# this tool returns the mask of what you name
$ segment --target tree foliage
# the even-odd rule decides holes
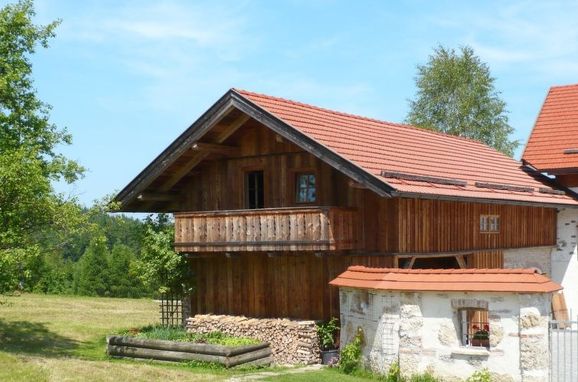
[[[167,215],[159,214],[155,219],[149,218],[147,222],[146,232],[142,244],[141,257],[137,267],[139,275],[145,285],[159,293],[191,293],[193,282],[190,272],[190,268],[185,258],[174,251],[174,226],[169,220]]]
[[[83,168],[77,163],[68,159],[57,151],[60,144],[71,144],[71,138],[65,129],[60,129],[49,121],[50,106],[39,99],[33,86],[31,57],[39,45],[46,49],[59,20],[43,26],[34,24],[32,20],[35,15],[32,0],[22,0],[14,4],[7,5],[0,9],[0,185],[0,272],[0,292],[16,288],[18,284],[30,277],[32,267],[38,260],[43,237],[48,231],[59,232],[61,237],[69,229],[73,229],[82,216],[75,200],[68,200],[54,192],[51,182],[58,180],[73,182],[83,174]]]
[[[463,47],[457,52],[439,45],[430,57],[427,64],[418,66],[418,73],[416,79],[417,93],[415,99],[410,101],[410,110],[405,122],[416,126],[478,140],[511,157],[519,142],[508,139],[513,129],[508,123],[506,105],[494,85],[495,79],[491,76],[489,67],[478,58],[471,47]]]

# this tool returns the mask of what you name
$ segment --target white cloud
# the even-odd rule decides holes
[[[436,25],[458,31],[462,37],[462,43],[471,45],[482,58],[493,66],[519,64],[539,72],[550,71],[560,67],[573,67],[578,51],[578,47],[575,43],[578,39],[578,24],[575,19],[578,14],[578,3],[565,1],[559,2],[552,1],[544,2],[524,2],[506,3],[498,2],[482,11],[471,8],[466,11],[462,9],[450,14],[436,14],[429,19]]]
[[[258,44],[258,38],[253,37],[245,15],[246,11],[244,1],[226,5],[212,2],[199,2],[151,1],[145,2],[139,1],[110,6],[99,6],[85,10],[80,15],[76,13],[73,18],[65,19],[59,31],[59,38],[78,47],[78,51],[89,57],[99,52],[98,62],[109,62],[114,67],[117,63],[120,70],[115,73],[127,78],[135,75],[141,80],[137,82],[138,89],[133,89],[133,93],[140,99],[143,108],[152,108],[163,111],[173,111],[183,107],[186,101],[181,98],[187,96],[193,91],[199,91],[199,85],[215,70],[226,72],[230,66],[246,57]],[[117,95],[110,93],[110,101],[99,99],[101,103],[109,106],[117,104],[122,107]],[[230,72],[226,78],[231,80]]]

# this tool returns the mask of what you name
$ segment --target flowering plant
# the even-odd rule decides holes
[[[485,340],[489,339],[489,331],[490,329],[488,324],[484,324],[483,328],[478,327],[480,326],[474,325],[473,328],[475,331],[473,338],[473,339],[480,340]]]

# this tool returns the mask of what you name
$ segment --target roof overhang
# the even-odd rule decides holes
[[[288,141],[300,147],[351,179],[382,197],[396,197],[430,199],[454,201],[474,202],[490,204],[506,204],[549,207],[554,208],[578,208],[578,203],[570,204],[551,202],[538,202],[499,198],[490,198],[442,195],[423,193],[402,192],[382,178],[367,171],[330,148],[309,136],[260,106],[232,88],[227,92],[192,124],[163,151],[123,189],[118,194],[114,200],[120,203],[120,211],[159,212],[150,207],[142,209],[131,207],[131,204],[147,191],[148,187],[209,131],[231,112],[237,110],[267,127]],[[562,189],[572,197],[577,198],[577,194],[566,188],[561,187],[553,180],[531,168],[527,167],[525,171],[552,187]]]
[[[390,185],[306,135],[244,97],[233,89],[226,93],[162,152],[124,188],[117,195],[114,200],[120,203],[119,211],[129,212],[133,209],[126,209],[127,205],[136,199],[146,188],[187,150],[225,116],[234,109],[238,110],[266,126],[279,135],[298,146],[382,197],[390,197],[395,190]]]

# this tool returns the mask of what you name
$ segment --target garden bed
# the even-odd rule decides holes
[[[227,337],[219,333],[213,333],[206,335],[197,335],[174,329],[167,329],[154,327],[141,330],[128,331],[134,335],[115,335],[107,337],[107,354],[113,357],[125,357],[143,359],[150,359],[179,362],[186,361],[197,361],[220,364],[226,367],[233,367],[241,365],[270,365],[272,361],[272,353],[268,343],[257,343],[253,340],[244,338]]]

